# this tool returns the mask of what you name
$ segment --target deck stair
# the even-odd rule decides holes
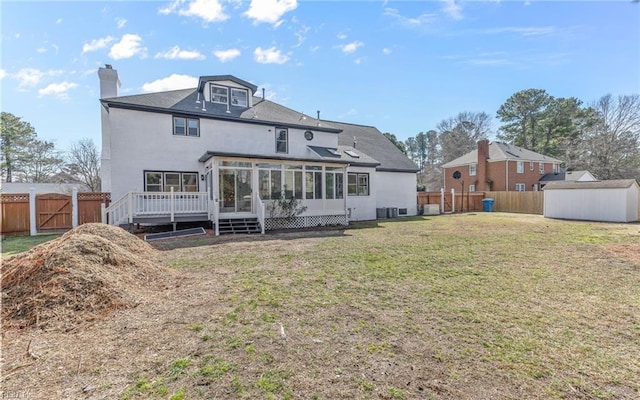
[[[219,221],[219,234],[240,234],[261,233],[261,228],[259,223],[258,218],[240,218],[228,219],[221,218]]]

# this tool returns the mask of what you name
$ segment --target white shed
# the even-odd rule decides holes
[[[550,182],[544,188],[544,216],[550,218],[570,219],[612,222],[638,222],[639,216],[640,187],[635,179],[623,179],[621,180],[591,181],[582,182],[578,181],[569,182],[565,181]]]

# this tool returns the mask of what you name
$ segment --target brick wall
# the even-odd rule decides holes
[[[516,191],[516,184],[524,184],[526,191],[532,191],[535,184],[539,184],[539,181],[545,173],[553,173],[553,163],[544,163],[544,172],[540,174],[538,162],[534,162],[532,171],[529,161],[524,161],[523,170],[522,174],[517,172],[517,161],[513,160],[508,161],[488,162],[486,170],[486,179],[491,181],[491,185],[482,185],[480,181],[480,175],[477,167],[475,176],[469,175],[469,166],[461,166],[444,169],[445,185],[445,190],[449,191],[452,187],[457,191],[461,190],[461,181],[464,181],[464,190],[467,191],[470,185],[475,185],[477,191],[485,190],[498,191]],[[462,174],[460,180],[455,180],[452,175],[454,171],[458,171]]]

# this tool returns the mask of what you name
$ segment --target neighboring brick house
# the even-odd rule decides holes
[[[560,160],[547,156],[516,146],[501,142],[490,142],[486,140],[478,141],[478,148],[442,166],[444,175],[444,186],[445,190],[455,189],[460,191],[462,182],[464,182],[464,191],[536,191],[540,189],[540,179],[550,173],[560,173]],[[453,176],[457,170],[460,174],[460,178],[456,180]]]

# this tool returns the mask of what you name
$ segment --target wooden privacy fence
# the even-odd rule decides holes
[[[543,190],[535,192],[474,192],[466,193],[454,192],[454,195],[450,192],[418,192],[417,197],[418,208],[420,209],[429,204],[439,204],[441,212],[447,213],[453,211],[458,212],[479,211],[483,211],[483,198],[494,198],[493,211],[500,212],[543,214],[544,194]],[[451,200],[455,197],[455,203]]]
[[[36,195],[35,193],[5,194],[0,194],[1,228],[0,234],[9,236],[33,234],[40,232],[67,230],[79,224],[95,222],[101,222],[101,204],[109,205],[110,199],[110,194],[97,192],[75,192],[71,195],[57,194],[53,193]]]

